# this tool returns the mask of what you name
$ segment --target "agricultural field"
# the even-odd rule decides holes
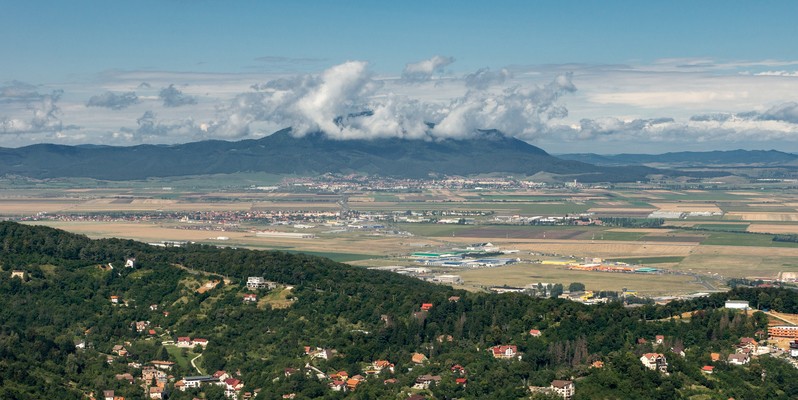
[[[774,278],[798,273],[798,243],[773,240],[774,235],[798,235],[798,190],[776,187],[718,190],[567,188],[543,189],[461,189],[436,188],[408,191],[371,191],[363,188],[353,189],[318,190],[308,186],[280,186],[280,179],[260,174],[242,175],[226,180],[219,176],[131,182],[103,182],[76,180],[68,182],[29,182],[16,186],[6,181],[0,183],[0,217],[59,228],[96,238],[119,237],[149,242],[189,241],[222,246],[309,253],[360,266],[415,265],[408,255],[419,251],[444,251],[487,241],[502,249],[513,250],[523,262],[517,266],[451,272],[460,274],[468,287],[475,289],[496,284],[501,285],[531,278],[562,283],[581,281],[593,290],[656,287],[656,291],[692,292],[706,287],[687,274],[702,274],[720,287],[725,279],[736,277]],[[536,254],[581,258],[596,258],[662,268],[675,274],[637,275],[568,270],[535,265]],[[682,218],[666,218],[662,227],[648,228],[595,225],[534,225],[501,221],[582,215],[592,219],[622,218],[643,219],[656,212],[682,214]],[[329,223],[311,222],[303,229],[274,220],[291,213],[325,215]],[[201,212],[219,220],[200,224],[186,217]],[[468,224],[435,224],[438,218],[468,218]],[[393,221],[394,216],[428,220],[424,223]],[[376,230],[357,227],[363,221],[383,227]],[[256,235],[261,231],[271,231],[274,235]],[[262,213],[268,217],[245,219]]]

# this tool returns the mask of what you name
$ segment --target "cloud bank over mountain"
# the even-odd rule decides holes
[[[743,62],[724,64],[707,60],[671,59],[645,65],[592,65],[580,64],[484,68],[459,74],[450,69],[457,65],[452,56],[436,55],[424,60],[408,63],[398,76],[376,73],[366,61],[347,61],[315,73],[243,73],[217,74],[156,71],[108,71],[98,77],[98,82],[43,86],[14,81],[0,85],[0,146],[17,146],[40,142],[129,144],[144,143],[178,143],[197,140],[258,138],[289,126],[297,136],[320,130],[339,140],[395,137],[428,140],[474,137],[478,130],[495,129],[546,148],[614,149],[633,140],[642,147],[675,149],[696,144],[764,147],[770,140],[795,144],[798,151],[798,77],[767,72],[798,66],[798,62]]]

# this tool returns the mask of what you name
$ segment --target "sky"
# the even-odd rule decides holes
[[[798,1],[682,1],[652,2],[630,1],[409,1],[389,3],[368,1],[145,1],[32,1],[3,3],[0,39],[0,147],[16,147],[39,143],[133,145],[145,143],[170,144],[209,139],[236,140],[259,138],[289,126],[298,135],[320,130],[339,140],[396,136],[422,140],[475,137],[481,129],[497,129],[554,153],[657,153],[687,150],[774,149],[798,153],[798,23]]]

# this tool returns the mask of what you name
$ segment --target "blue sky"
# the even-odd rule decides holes
[[[229,1],[33,1],[4,3],[0,37],[0,146],[17,146],[40,142],[133,144],[145,142],[181,142],[208,138],[237,139],[262,136],[289,123],[303,125],[308,130],[323,127],[329,114],[365,108],[384,109],[386,118],[353,122],[351,129],[337,133],[341,138],[398,135],[425,138],[467,136],[472,129],[499,128],[555,152],[582,151],[616,152],[621,144],[644,151],[729,147],[798,149],[798,46],[793,45],[798,33],[798,2],[680,1],[498,1],[484,2],[442,1],[409,1],[386,4],[370,1]],[[419,119],[432,119],[446,127],[434,132],[417,132]],[[160,91],[171,86],[185,102],[167,105]],[[483,67],[480,77],[485,84],[476,89],[465,81]],[[276,79],[293,79],[295,86],[265,87]],[[346,102],[352,110],[337,105]]]

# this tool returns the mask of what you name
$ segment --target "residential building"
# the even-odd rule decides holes
[[[667,368],[668,366],[667,361],[664,355],[660,353],[644,353],[640,358],[640,360],[646,368],[663,373],[667,373]]]
[[[768,336],[776,338],[783,338],[798,339],[798,326],[782,325],[772,326],[768,327]]]
[[[149,398],[152,399],[163,399],[163,388],[156,386],[149,388]]]
[[[494,358],[504,359],[508,359],[516,357],[518,353],[517,346],[513,345],[499,345],[491,348],[491,351]]]
[[[552,392],[556,394],[564,399],[569,400],[574,396],[575,392],[575,386],[572,381],[562,380],[555,380],[551,382],[550,389],[551,387]]]
[[[427,357],[424,354],[420,353],[414,353],[411,359],[414,364],[421,364],[427,361]]]
[[[128,352],[123,345],[114,345],[112,348],[112,353],[116,354],[120,356],[125,356],[129,353]]]
[[[149,327],[150,323],[149,321],[138,321],[134,323],[137,332],[144,332]]]
[[[223,382],[227,379],[230,378],[230,375],[224,371],[220,370],[218,371],[216,371],[212,376],[216,379],[221,382]]]
[[[238,392],[243,388],[244,384],[239,379],[229,378],[224,381],[225,385],[225,393],[226,397],[231,398],[234,400],[237,400],[238,396]]]
[[[702,372],[708,374],[712,374],[714,371],[715,366],[706,365],[702,367]]]
[[[727,359],[728,363],[732,365],[744,365],[749,363],[750,361],[750,357],[746,354],[740,353],[736,353],[734,354],[730,354]]]
[[[153,360],[153,361],[149,362],[154,366],[159,369],[166,370],[171,370],[175,364],[174,362],[168,361]]]
[[[248,302],[257,302],[257,295],[253,293],[251,294],[245,294],[244,293],[243,302],[247,303]]]
[[[218,379],[216,379],[212,376],[208,375],[201,376],[189,376],[182,379],[183,384],[183,388],[181,390],[185,391],[186,389],[191,388],[198,388],[204,383],[218,382]]]
[[[437,375],[422,375],[417,378],[413,387],[415,389],[429,389],[432,383],[437,384],[441,382],[441,376]]]
[[[252,290],[263,289],[273,289],[278,285],[274,282],[268,281],[261,277],[248,277],[246,285],[248,289]]]
[[[529,332],[530,335],[534,337],[539,337],[543,334],[542,333],[540,330],[536,329],[531,329]]]

